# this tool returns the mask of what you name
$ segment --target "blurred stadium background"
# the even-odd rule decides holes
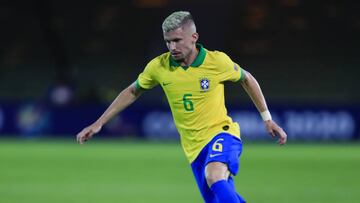
[[[240,175],[237,179],[238,187],[249,202],[300,202],[329,203],[333,202],[352,203],[360,201],[360,196],[357,191],[360,186],[360,152],[359,148],[360,128],[359,58],[360,28],[359,2],[328,0],[313,1],[307,0],[224,0],[220,1],[158,0],[89,1],[21,0],[0,0],[0,9],[0,203],[49,202],[202,202],[178,141],[178,137],[164,94],[159,87],[145,94],[133,105],[113,119],[94,140],[85,146],[80,147],[73,142],[77,132],[97,118],[120,91],[134,81],[148,61],[166,50],[162,37],[161,24],[164,18],[175,10],[189,10],[194,16],[200,36],[200,41],[207,49],[224,51],[258,79],[275,119],[289,134],[289,143],[285,148],[278,148],[266,134],[260,118],[250,100],[238,84],[228,84],[226,88],[226,100],[229,113],[240,124],[245,146]]]

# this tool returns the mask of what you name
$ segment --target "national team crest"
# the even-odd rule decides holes
[[[202,91],[208,91],[210,86],[210,80],[206,78],[201,78],[200,81],[200,86]]]

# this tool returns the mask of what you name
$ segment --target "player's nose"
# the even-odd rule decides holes
[[[174,42],[170,42],[169,45],[169,50],[172,51],[176,50],[176,43]]]

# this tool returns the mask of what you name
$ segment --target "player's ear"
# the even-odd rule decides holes
[[[199,34],[195,32],[195,33],[192,34],[193,43],[195,44],[198,40],[199,38]]]

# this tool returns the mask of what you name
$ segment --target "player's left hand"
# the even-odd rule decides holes
[[[267,131],[271,136],[275,138],[277,135],[279,138],[278,142],[280,145],[284,145],[286,143],[287,139],[287,135],[284,130],[280,127],[272,120],[267,120],[269,121],[265,121],[265,126]]]

